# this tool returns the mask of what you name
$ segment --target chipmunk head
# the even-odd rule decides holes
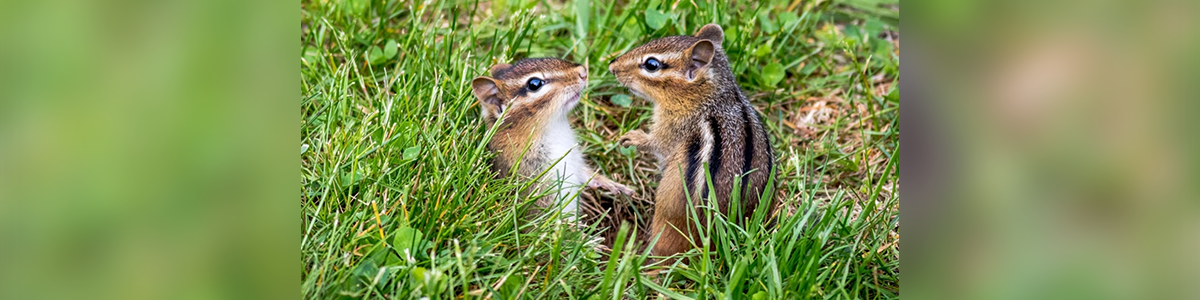
[[[482,111],[482,115],[489,125],[497,121],[503,113],[507,120],[521,121],[530,119],[537,120],[548,120],[554,118],[566,118],[567,114],[577,103],[587,83],[587,70],[585,66],[553,58],[535,58],[520,60],[513,64],[498,64],[490,68],[491,77],[483,75],[472,80],[473,93],[479,101]]]
[[[708,24],[701,28],[695,36],[670,36],[653,40],[618,57],[610,62],[609,69],[623,85],[627,86],[634,94],[655,102],[670,100],[702,100],[720,86],[720,81],[729,80],[718,76],[721,72],[715,71],[727,69],[727,62],[721,50],[723,32],[720,26],[715,24]]]

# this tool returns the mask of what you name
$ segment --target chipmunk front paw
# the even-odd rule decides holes
[[[622,184],[617,183],[613,182],[610,186],[606,187],[607,190],[613,193],[622,194],[628,196],[633,196],[635,192],[634,190]]]
[[[611,180],[601,175],[597,175],[593,180],[589,182],[588,187],[594,189],[601,189],[616,194],[621,194],[629,196],[633,196],[635,192],[634,190],[624,185]]]
[[[648,144],[650,137],[648,134],[641,130],[634,130],[624,134],[619,140],[619,143],[623,146],[643,146]]]

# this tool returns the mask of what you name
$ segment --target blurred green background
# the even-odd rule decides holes
[[[295,207],[294,158],[284,157],[284,147],[293,154],[298,134],[289,123],[299,112],[293,105],[299,68],[289,56],[297,39],[295,4],[276,1],[177,1],[155,2],[121,1],[3,1],[0,5],[0,181],[0,298],[7,299],[181,299],[294,297],[298,236],[293,225],[299,215]]]
[[[1200,266],[1200,221],[1197,217],[1197,148],[1196,97],[1192,91],[1197,63],[1197,3],[1193,1],[1052,1],[1039,3],[990,1],[924,1],[905,6],[922,15],[905,24],[920,33],[915,50],[903,58],[910,65],[904,114],[911,122],[906,164],[905,216],[918,250],[906,258],[915,280],[911,295],[958,299],[1197,299],[1194,270]]]
[[[329,54],[328,50],[309,51],[305,32],[319,25],[312,11],[339,11],[281,2],[199,1],[154,2],[0,1],[0,211],[0,299],[105,298],[115,299],[296,297],[296,270],[301,270],[302,297],[307,259],[295,247],[304,243],[304,206],[296,207],[295,163],[284,155],[297,147],[296,101],[312,101],[303,86],[305,56]],[[904,60],[910,61],[903,114],[909,117],[905,203],[909,228],[909,297],[953,299],[1196,299],[1194,270],[1200,267],[1197,204],[1195,97],[1191,92],[1197,64],[1197,4],[1193,1],[1046,1],[1040,2],[920,1],[905,3],[910,41]],[[638,42],[640,36],[583,50],[567,37],[463,57],[462,78],[444,78],[451,86],[482,72],[491,63],[537,53],[593,62]],[[768,90],[765,67],[778,62],[786,74],[774,87],[788,87],[798,74],[775,48],[760,57],[742,47],[739,79],[747,92]],[[687,33],[703,21],[755,23],[757,11],[705,20],[669,15],[658,30],[648,26],[642,9],[637,26],[645,35]],[[623,107],[618,87],[595,87],[575,117],[595,116],[600,108]],[[563,17],[557,30],[588,33],[582,40],[621,33],[614,25],[577,29],[576,19]],[[797,1],[797,17],[814,6],[871,15],[882,14],[852,7],[859,2]],[[396,33],[345,47],[362,63],[376,45],[384,57],[387,37],[401,43]],[[343,31],[379,31],[376,20],[359,16],[328,25]],[[487,26],[520,27],[498,19],[520,19],[515,8]],[[823,298],[871,297],[874,293],[808,294]],[[818,22],[803,37],[820,39]],[[560,6],[552,15],[571,16],[574,10]],[[450,95],[465,104],[465,90]],[[593,78],[604,70],[592,62]],[[556,42],[570,45],[535,49]],[[766,31],[767,25],[743,26]],[[645,106],[632,98],[630,107]],[[303,58],[295,65],[297,47]]]

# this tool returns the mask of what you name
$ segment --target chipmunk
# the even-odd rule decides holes
[[[522,59],[514,64],[498,64],[490,68],[491,77],[481,76],[472,80],[472,90],[479,102],[485,124],[490,128],[500,121],[498,130],[488,145],[488,149],[496,153],[492,168],[502,176],[518,175],[529,178],[537,177],[549,168],[530,195],[540,191],[557,190],[555,199],[539,199],[537,203],[542,208],[562,205],[562,213],[576,214],[577,204],[574,196],[585,183],[588,188],[597,188],[620,194],[633,195],[633,190],[593,171],[586,163],[567,116],[578,102],[587,82],[588,72],[585,66],[553,58]],[[516,174],[508,174],[514,165]]]
[[[669,36],[651,41],[611,60],[609,68],[619,82],[628,87],[632,93],[654,103],[654,108],[650,133],[634,129],[620,137],[621,145],[631,145],[655,154],[662,177],[657,191],[654,215],[649,236],[662,235],[652,250],[653,255],[665,256],[686,251],[692,247],[689,238],[699,245],[694,224],[689,218],[689,210],[704,203],[710,193],[705,177],[704,164],[708,166],[720,212],[727,213],[736,178],[740,178],[742,211],[747,217],[757,207],[770,175],[774,172],[774,156],[764,124],[737,84],[722,47],[723,31],[719,25],[709,24],[702,27],[695,36]],[[768,216],[778,204],[771,198]],[[741,220],[742,216],[729,216],[730,220]],[[694,206],[688,205],[689,196]]]

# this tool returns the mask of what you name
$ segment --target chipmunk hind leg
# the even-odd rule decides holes
[[[652,254],[658,256],[667,256],[688,251],[692,246],[689,236],[693,233],[687,216],[688,210],[687,202],[681,182],[676,178],[664,178],[657,191],[654,216],[651,223],[650,240],[659,235],[658,240],[652,249]],[[663,177],[677,177],[665,173]]]

